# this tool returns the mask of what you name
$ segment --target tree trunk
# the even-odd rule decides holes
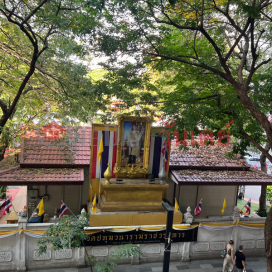
[[[261,188],[261,194],[259,200],[259,210],[262,211],[266,211],[266,195],[267,185],[262,185]]]
[[[261,194],[259,200],[259,210],[262,211],[266,211],[266,193],[267,185],[262,185],[261,188]],[[260,157],[261,170],[262,172],[267,173],[266,160],[266,156],[262,153]],[[269,151],[270,147],[268,143],[267,142],[264,148],[265,150]]]
[[[1,162],[4,158],[4,155],[7,148],[9,144],[9,141],[7,140],[6,139],[4,143],[3,141],[1,148],[0,146],[0,160]]]
[[[265,237],[265,249],[267,260],[267,272],[272,272],[272,230],[272,210],[271,208],[267,216],[265,224],[265,233],[264,231]]]

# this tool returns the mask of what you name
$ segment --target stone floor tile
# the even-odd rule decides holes
[[[61,269],[65,272],[78,272],[78,269],[76,268],[63,268]]]
[[[132,265],[131,267],[127,267],[125,271],[124,269],[124,272],[139,272],[139,268],[137,268]]]
[[[198,264],[190,264],[189,267],[191,269],[200,269],[200,265]]]
[[[179,265],[177,266],[176,266],[178,270],[182,270],[189,269],[189,266],[187,265]]]
[[[211,264],[214,268],[221,267],[223,268],[223,263],[213,263]]]
[[[80,272],[91,272],[90,267],[84,267],[86,268],[81,268],[77,270]]]
[[[200,264],[199,266],[203,269],[208,268],[212,268],[214,267],[210,264]]]
[[[162,270],[162,266],[160,267],[151,267],[152,271],[160,271],[161,272]]]
[[[199,272],[217,272],[218,270],[218,268],[203,268],[199,269]]]
[[[153,270],[150,268],[139,268],[139,272],[149,272]]]
[[[260,265],[258,264],[261,262],[257,261],[246,260],[246,265]]]
[[[169,270],[173,270],[174,271],[178,270],[176,266],[174,265],[170,265],[169,268]]]
[[[217,260],[215,261],[207,259],[206,260],[202,260],[192,261],[192,263],[197,264],[211,264],[216,262],[217,263],[221,261]],[[222,265],[223,263],[223,258],[222,260]]]
[[[258,269],[253,269],[253,272],[267,272],[267,268],[260,268]],[[248,271],[248,270],[247,269],[247,271]]]
[[[128,271],[124,268],[113,268],[113,272],[125,272]],[[79,272],[81,272],[80,270]]]
[[[260,261],[260,258],[256,258],[246,257],[246,260],[251,262],[254,261],[255,262],[256,261]]]
[[[31,270],[31,272],[49,272],[47,271],[54,272],[65,272],[64,268],[60,268],[62,269],[52,269],[48,270],[50,269],[42,270]]]

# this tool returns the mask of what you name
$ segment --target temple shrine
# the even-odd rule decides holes
[[[136,117],[119,115],[117,119],[118,126],[108,125],[92,124],[92,131],[91,159],[90,170],[90,201],[96,196],[99,201],[97,213],[92,213],[92,200],[88,204],[88,210],[90,214],[90,226],[96,226],[119,225],[134,225],[153,224],[163,225],[166,221],[166,214],[162,205],[163,199],[165,200],[168,186],[167,181],[169,166],[169,162],[170,146],[166,146],[165,141],[158,133],[160,129],[151,127],[151,117]],[[182,213],[175,213],[174,219],[174,223],[179,224],[182,222]],[[101,142],[103,145],[103,151],[101,154],[101,161],[99,165],[99,149]]]

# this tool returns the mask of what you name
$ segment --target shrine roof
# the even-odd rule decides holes
[[[68,167],[81,166],[90,165],[91,128],[92,127],[80,127],[76,129],[73,127],[68,127],[68,129],[63,128],[54,122],[40,130],[27,131],[24,136],[22,136],[20,164],[23,167],[59,167],[63,166]]]
[[[0,171],[6,170],[20,165],[20,150],[17,150],[14,154],[6,156],[3,160],[0,161]]]
[[[207,171],[192,169],[188,169],[184,170],[170,170],[170,176],[174,181],[180,185],[272,185],[272,176],[264,173],[258,170],[235,171],[219,170],[220,171],[206,170]]]
[[[7,185],[82,185],[84,182],[84,169],[82,168],[23,168],[17,166],[0,172],[0,186]]]
[[[192,147],[191,145],[187,146],[188,150],[187,151],[179,150],[179,146],[176,146],[173,140],[171,147],[171,151],[169,165],[170,169],[204,169],[231,170],[245,170],[250,168],[250,166],[247,162],[245,158],[240,155],[235,155],[231,158],[226,154],[232,151],[232,146],[217,146],[216,142],[213,146],[206,146]]]

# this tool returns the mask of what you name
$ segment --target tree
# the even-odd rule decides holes
[[[198,76],[204,80],[205,90],[202,89],[202,85],[192,86],[185,86],[184,82],[178,81],[177,84],[183,85],[183,96],[187,95],[187,104],[174,92],[168,92],[167,95],[174,97],[169,103],[180,99],[181,112],[193,116],[189,121],[180,117],[180,108],[169,107],[169,111],[172,110],[172,115],[181,120],[180,124],[188,122],[191,126],[198,122],[200,113],[203,125],[209,124],[216,128],[222,128],[227,118],[234,116],[235,124],[232,128],[232,133],[240,135],[240,141],[236,147],[243,151],[251,143],[257,148],[272,162],[272,155],[260,144],[266,142],[272,147],[272,127],[267,116],[271,106],[271,95],[270,80],[264,77],[261,81],[263,71],[267,72],[270,64],[272,13],[270,0],[235,0],[214,1],[210,0],[194,1],[190,0],[184,1],[168,0],[170,1],[144,0],[135,2],[130,0],[121,1],[113,1],[107,4],[105,14],[108,20],[107,28],[100,32],[100,38],[97,43],[98,48],[110,57],[106,66],[114,71],[122,68],[132,71],[131,75],[136,77],[143,73],[150,67],[164,72],[173,69],[175,77],[180,72],[191,71],[191,80]],[[272,213],[270,210],[266,223],[266,250],[268,258],[268,271],[272,271]],[[134,58],[135,62],[129,66],[126,62],[117,62],[120,54],[127,55]],[[215,110],[206,116],[201,115],[201,110],[206,109],[205,114],[211,109],[216,105]],[[199,102],[199,108],[188,101],[193,99]],[[214,92],[208,87],[207,78],[209,80]],[[208,101],[203,105],[200,101]],[[216,111],[216,116],[212,115]]]
[[[256,104],[251,95],[251,89],[253,77],[262,67],[266,67],[270,60],[267,50],[270,46],[270,30],[271,22],[269,2],[265,0],[255,1],[213,1],[161,1],[138,1],[137,4],[130,0],[119,3],[113,1],[112,5],[106,5],[108,14],[112,15],[108,17],[109,28],[101,32],[101,38],[97,41],[98,48],[111,57],[109,61],[111,66],[124,65],[124,61],[120,63],[117,58],[120,53],[135,57],[138,76],[141,63],[142,71],[147,63],[154,68],[179,67],[179,70],[186,70],[190,67],[194,67],[194,74],[208,75],[212,78],[220,78],[223,85],[233,89],[231,98],[235,99],[263,130],[266,134],[266,140],[272,145],[272,127],[266,115],[268,113]],[[241,125],[238,133],[255,146],[272,162],[272,156],[252,137],[248,133],[246,129]],[[187,91],[189,96],[194,92]]]
[[[84,240],[88,240],[88,236],[83,228],[89,226],[89,216],[85,211],[76,217],[66,215],[62,216],[59,223],[50,225],[42,237],[37,240],[38,247],[38,254],[41,255],[46,252],[47,248],[47,244],[51,244],[51,249],[55,251],[67,248],[67,249],[74,248],[84,247],[88,260],[88,266],[89,264],[92,272],[94,267],[98,272],[112,272],[111,266],[116,265],[116,260],[139,255],[140,253],[139,247],[137,245],[127,244],[118,246],[115,250],[110,253],[104,261],[98,260],[93,256],[89,256],[89,255],[84,245]]]
[[[88,50],[84,42],[92,40],[95,22],[94,18],[98,16],[102,1],[54,1],[45,0],[28,2],[24,1],[6,1],[0,0],[0,48],[1,52],[0,63],[0,84],[1,88],[0,99],[1,114],[0,119],[0,131],[2,146],[0,153],[3,155],[5,149],[9,142],[8,139],[14,124],[23,123],[31,119],[38,119],[43,115],[53,112],[60,115],[69,116],[86,122],[94,115],[98,107],[103,104],[96,95],[96,90],[87,77],[88,71],[87,63],[88,59]]]
[[[266,214],[266,210],[267,192],[267,187],[266,185],[262,185],[261,189],[261,193],[259,201],[259,209],[260,211],[264,211]],[[262,153],[260,157],[261,171],[265,173],[267,173],[267,167],[266,160],[266,156]],[[270,149],[270,147],[268,143],[267,142],[264,148],[269,151]]]

